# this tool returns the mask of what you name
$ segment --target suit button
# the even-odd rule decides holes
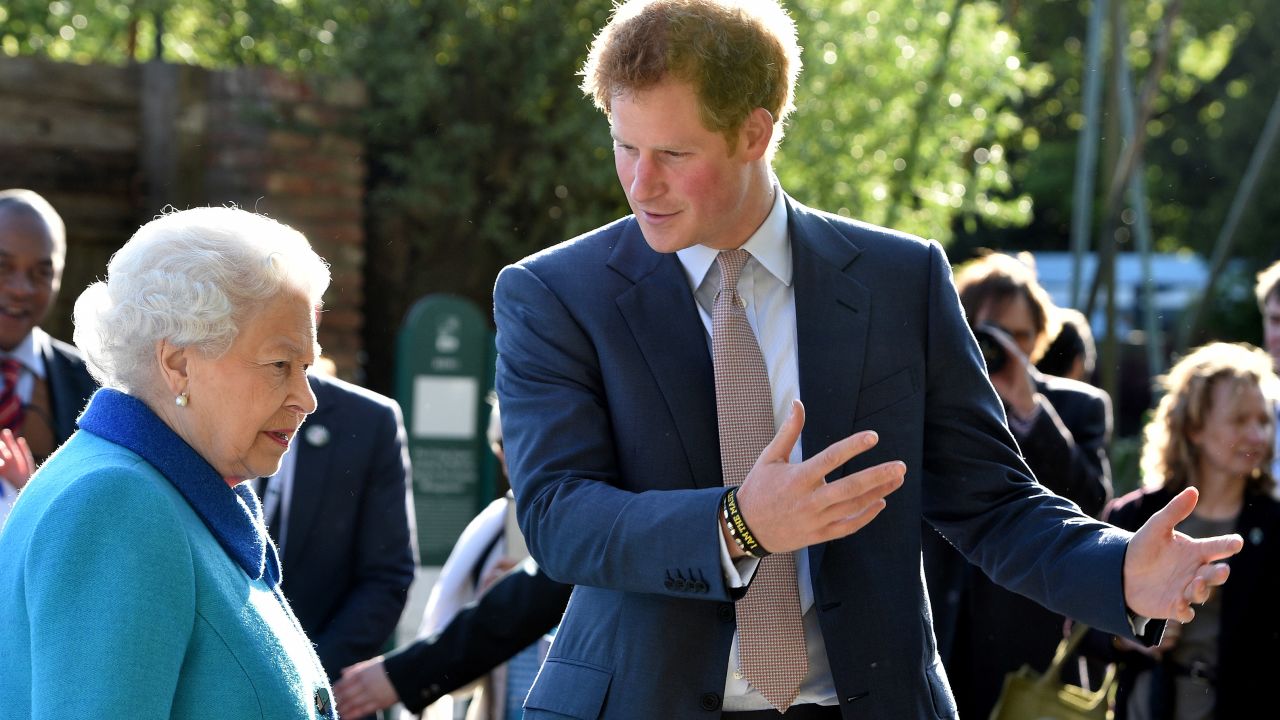
[[[681,579],[677,579],[674,581],[675,589],[678,591],[684,591],[686,588],[686,582]]]
[[[332,706],[329,694],[326,688],[317,688],[314,695],[314,701],[317,712],[321,717],[326,718],[332,717]]]
[[[702,581],[698,581],[696,584],[697,586],[696,588],[698,592],[702,593],[706,593],[710,590],[708,584]]]
[[[721,706],[721,699],[719,695],[714,693],[704,693],[700,699],[700,705],[703,710],[708,711],[713,711],[718,710]]]
[[[673,580],[668,577],[664,582],[664,586],[668,589],[672,589],[675,584]]]
[[[734,620],[735,616],[733,605],[728,603],[721,603],[717,609],[717,617],[723,622],[731,622]]]

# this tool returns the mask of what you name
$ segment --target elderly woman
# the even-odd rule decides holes
[[[75,337],[102,386],[80,418],[78,431],[40,468],[15,505],[0,540],[0,691],[5,717],[282,718],[335,717],[325,673],[278,587],[280,572],[275,550],[264,531],[258,500],[245,480],[274,474],[300,423],[316,406],[305,373],[316,357],[315,311],[330,280],[327,266],[299,232],[264,217],[231,208],[201,208],[164,215],[142,227],[110,261],[107,280],[90,285],[75,304]]]
[[[1167,501],[1188,486],[1196,487],[1201,497],[1193,513],[1176,528],[1190,537],[1205,537],[1225,532],[1237,532],[1246,540],[1242,551],[1230,560],[1230,580],[1197,609],[1195,619],[1181,626],[1171,621],[1159,646],[1151,649],[1114,640],[1121,667],[1117,718],[1139,719],[1248,718],[1273,701],[1276,647],[1280,646],[1280,622],[1274,608],[1280,593],[1280,506],[1270,495],[1274,481],[1269,472],[1273,447],[1275,382],[1269,357],[1261,351],[1244,345],[1213,343],[1195,350],[1176,364],[1163,381],[1166,392],[1146,428],[1142,462],[1144,487],[1110,503],[1104,518],[1123,528],[1135,530]]]

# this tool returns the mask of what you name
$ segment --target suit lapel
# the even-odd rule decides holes
[[[861,251],[819,216],[813,215],[788,198],[789,228],[793,258],[800,396],[806,408],[806,421],[802,436],[804,456],[809,457],[852,432],[866,350],[871,307],[870,292],[846,272]],[[810,547],[810,571],[815,578],[821,563],[824,545]],[[842,476],[839,470],[828,479]]]
[[[714,391],[714,374],[705,332],[691,291],[677,256],[653,252],[644,241],[634,220],[625,227],[608,265],[636,284],[619,295],[616,302],[669,408],[687,457],[694,483],[702,488],[722,485]]]
[[[284,540],[285,550],[283,561],[287,576],[287,567],[302,555],[310,532],[317,526],[316,519],[327,490],[332,462],[331,457],[335,436],[332,421],[339,417],[326,386],[312,381],[311,386],[317,397],[317,410],[306,419],[294,441],[295,445],[292,451],[296,453],[294,476],[288,516],[287,534]]]
[[[44,357],[45,371],[54,436],[54,444],[55,448],[71,436],[74,431],[78,414],[82,408],[66,407],[73,401],[68,398],[76,398],[77,394],[67,383],[70,372],[65,366],[66,362],[60,353],[54,351],[52,343],[42,345],[42,353]]]

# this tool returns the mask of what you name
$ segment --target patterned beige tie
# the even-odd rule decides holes
[[[719,253],[717,260],[721,273],[721,285],[713,306],[713,355],[721,457],[725,486],[739,486],[775,433],[769,378],[758,342],[747,320],[737,286],[740,273],[751,256],[746,250],[737,249]],[[737,623],[741,668],[747,680],[779,711],[785,711],[795,699],[809,667],[799,602],[795,562],[791,553],[777,553],[762,559],[745,597],[737,603]]]

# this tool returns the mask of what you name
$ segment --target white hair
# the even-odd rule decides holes
[[[180,347],[195,347],[214,358],[222,355],[234,341],[241,323],[266,300],[286,291],[302,293],[317,309],[330,281],[329,268],[299,231],[264,216],[231,207],[208,207],[167,212],[144,225],[109,260],[106,280],[93,283],[77,299],[74,309],[74,341],[85,355],[91,372],[101,385],[139,394],[155,382],[155,344],[163,339]]]

